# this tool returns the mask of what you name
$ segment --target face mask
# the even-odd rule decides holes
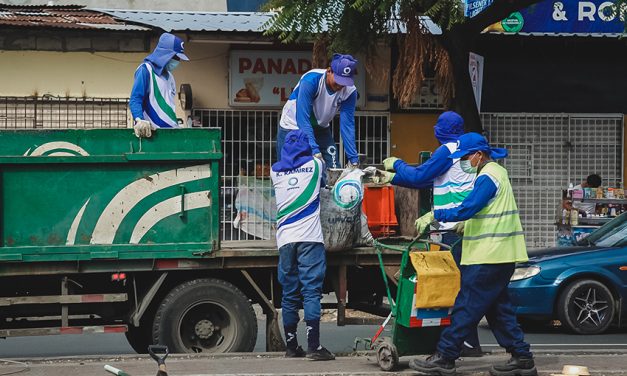
[[[477,166],[472,166],[471,161],[472,157],[468,158],[470,159],[460,161],[460,166],[463,171],[470,174],[474,174],[477,173],[478,169],[478,163]]]
[[[171,72],[173,71],[179,66],[180,62],[176,60],[172,59],[166,65],[167,70]]]

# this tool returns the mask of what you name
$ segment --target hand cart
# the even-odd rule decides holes
[[[436,345],[443,327],[450,324],[450,308],[436,309],[416,310],[414,306],[414,296],[416,277],[409,255],[411,251],[428,251],[433,245],[445,250],[451,250],[451,246],[425,239],[397,237],[376,239],[374,243],[391,308],[391,312],[370,342],[371,349],[376,349],[377,362],[383,371],[392,371],[398,367],[400,356],[410,355],[431,354],[435,351]],[[393,300],[383,260],[382,253],[383,249],[393,251],[402,252],[396,299]],[[393,318],[392,337],[379,337],[391,319]],[[414,314],[420,310],[420,315]]]

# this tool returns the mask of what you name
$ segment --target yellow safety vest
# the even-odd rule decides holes
[[[511,263],[527,261],[528,257],[519,213],[507,172],[503,167],[493,161],[483,167],[477,176],[488,175],[498,182],[499,187],[496,195],[482,210],[466,221],[462,246],[462,265]]]

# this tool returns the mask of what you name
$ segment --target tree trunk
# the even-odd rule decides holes
[[[464,127],[466,132],[476,132],[481,133],[483,130],[479,113],[476,103],[469,72],[469,55],[472,43],[472,37],[462,29],[454,29],[445,34],[443,40],[443,45],[449,54],[453,72],[455,93],[451,103],[451,109],[459,113],[464,118]]]

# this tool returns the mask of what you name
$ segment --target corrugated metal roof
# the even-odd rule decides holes
[[[107,14],[87,9],[79,5],[53,6],[21,6],[0,4],[0,26],[27,27],[40,27],[51,28],[109,30],[136,31],[148,31],[151,29],[141,26],[133,25],[117,20],[113,17]]]
[[[93,8],[94,10],[105,13],[122,20],[162,29],[169,32],[174,31],[202,31],[215,32],[219,31],[228,32],[264,32],[263,25],[271,18],[274,13],[270,12],[189,12],[125,10]]]
[[[185,12],[138,10],[125,10],[94,8],[94,10],[108,14],[122,20],[162,29],[169,32],[175,31],[212,32],[262,32],[266,30],[264,26],[273,16],[275,12]],[[440,28],[427,17],[423,17],[425,25],[432,34],[438,35],[442,33]],[[394,23],[391,28],[394,33],[397,29]],[[399,32],[404,33],[402,24]]]

